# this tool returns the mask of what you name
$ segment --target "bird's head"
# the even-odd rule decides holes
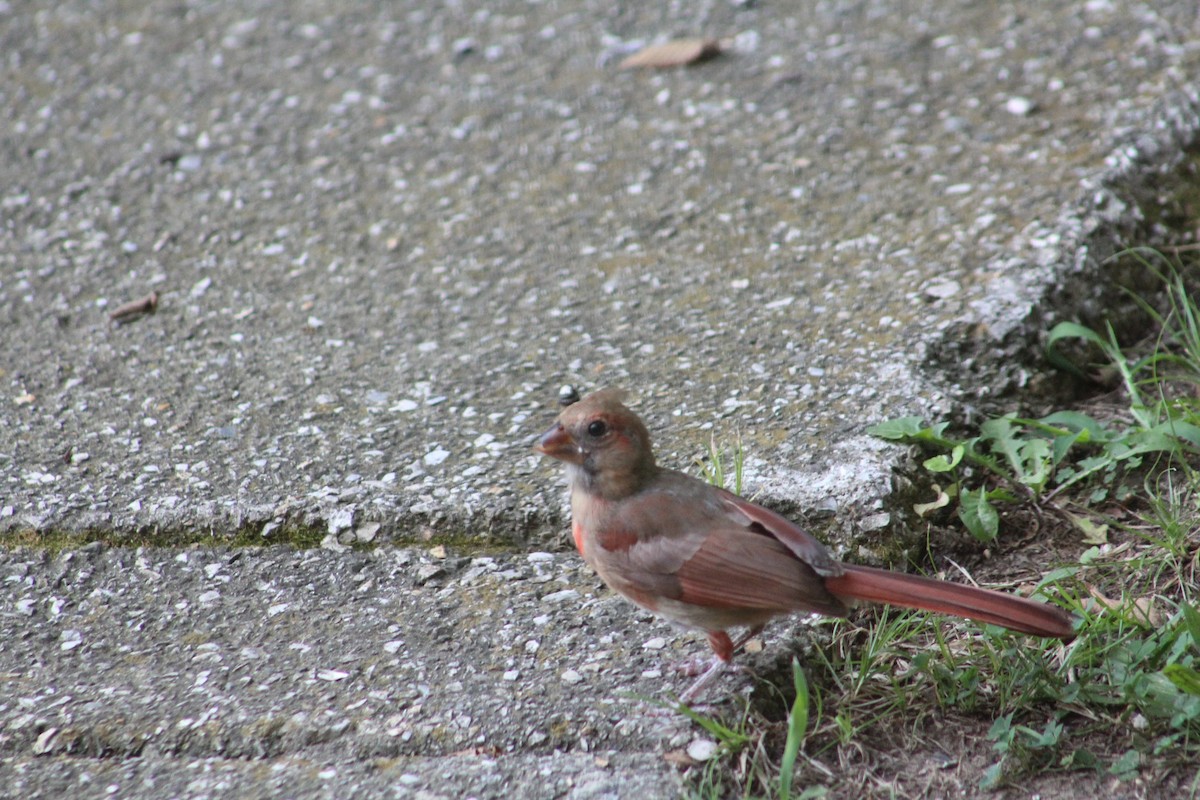
[[[534,445],[538,452],[565,462],[574,485],[611,500],[635,493],[656,471],[655,461],[648,432],[641,420],[621,402],[625,393],[614,389],[605,389],[594,393],[566,407],[553,425]]]

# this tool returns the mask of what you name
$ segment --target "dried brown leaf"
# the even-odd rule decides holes
[[[619,65],[619,69],[646,68],[666,68],[694,64],[714,57],[721,53],[723,48],[719,40],[712,38],[689,38],[673,40],[648,46],[622,60]]]
[[[158,298],[158,293],[153,291],[145,297],[122,304],[110,313],[109,319],[119,324],[131,321],[139,317],[157,312]]]
[[[694,766],[697,762],[689,756],[685,750],[679,749],[677,750],[668,751],[663,754],[663,759],[668,763],[679,768],[684,768]]]
[[[1120,607],[1121,601],[1112,599],[1103,594],[1099,589],[1092,585],[1088,585],[1087,589],[1092,598],[1102,607],[1108,610],[1113,610]]]
[[[1145,596],[1133,599],[1129,601],[1112,599],[1103,594],[1096,587],[1088,585],[1088,592],[1098,605],[1108,610],[1113,611],[1124,609],[1129,617],[1151,627],[1161,626],[1165,620],[1165,615],[1156,603],[1152,596]]]

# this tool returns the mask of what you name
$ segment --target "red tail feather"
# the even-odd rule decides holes
[[[841,599],[877,602],[957,616],[994,624],[1025,633],[1069,641],[1075,637],[1072,615],[1055,606],[1009,594],[902,573],[855,565],[846,564],[844,575],[826,578],[825,587]]]

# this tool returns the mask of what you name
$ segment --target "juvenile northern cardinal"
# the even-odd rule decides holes
[[[601,390],[567,406],[535,446],[539,452],[565,462],[570,486],[574,541],[585,560],[612,589],[643,608],[690,628],[703,630],[716,656],[712,666],[681,698],[690,702],[731,659],[734,652],[775,616],[799,612],[843,616],[853,601],[872,601],[960,616],[1034,635],[1069,640],[1074,637],[1072,615],[1058,607],[999,592],[917,576],[840,562],[813,536],[778,514],[701,480],[657,465],[644,422],[621,403],[621,391]],[[726,631],[741,626],[749,630],[736,644]]]

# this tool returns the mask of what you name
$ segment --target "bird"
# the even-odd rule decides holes
[[[625,391],[605,388],[578,399],[563,389],[559,396],[564,407],[551,427],[534,442],[536,452],[565,463],[570,493],[572,536],[579,553],[609,588],[638,606],[679,625],[704,632],[714,655],[711,665],[679,698],[684,704],[697,698],[733,659],[734,653],[774,618],[801,612],[845,618],[851,605],[866,601],[947,614],[998,625],[1025,634],[1068,641],[1075,637],[1075,616],[1057,606],[993,590],[840,561],[807,530],[765,507],[688,474],[658,466],[646,424],[624,404]],[[729,636],[730,629],[746,629],[736,641]]]

